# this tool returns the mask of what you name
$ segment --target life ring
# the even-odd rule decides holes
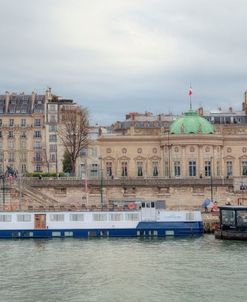
[[[135,209],[136,207],[135,203],[129,203],[128,206],[129,209]]]

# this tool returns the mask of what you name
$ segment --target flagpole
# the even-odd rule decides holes
[[[189,91],[190,103],[190,110],[192,110],[192,91],[191,82],[190,85]]]

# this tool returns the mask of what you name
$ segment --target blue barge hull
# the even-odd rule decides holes
[[[179,226],[177,223],[173,225],[170,223],[165,227],[158,226],[151,223],[140,223],[137,228],[131,229],[40,229],[18,230],[0,230],[0,238],[4,239],[25,238],[65,238],[69,237],[80,238],[107,237],[156,237],[179,236],[199,236],[203,234],[203,226],[201,222],[194,223],[190,223],[189,225],[180,224]]]

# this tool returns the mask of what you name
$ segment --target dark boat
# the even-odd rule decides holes
[[[215,231],[215,238],[217,239],[236,240],[247,240],[247,206],[238,206],[227,205],[223,206],[219,206],[220,214],[220,227],[219,229]]]

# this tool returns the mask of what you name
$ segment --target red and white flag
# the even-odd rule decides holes
[[[192,87],[190,87],[188,93],[189,96],[193,95],[192,94]]]

